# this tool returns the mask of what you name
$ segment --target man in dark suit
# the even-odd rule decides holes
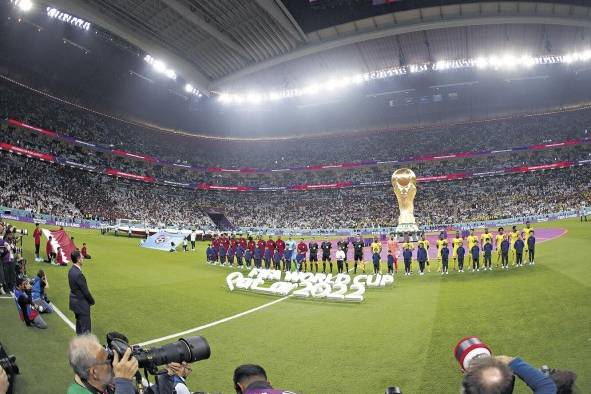
[[[88,288],[87,283],[81,268],[83,260],[78,250],[76,250],[71,253],[71,259],[73,264],[68,273],[68,278],[70,290],[69,301],[69,309],[75,313],[76,321],[76,330],[77,336],[91,331],[91,327],[90,306],[96,304]]]

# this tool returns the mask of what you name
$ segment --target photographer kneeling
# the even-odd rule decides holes
[[[554,394],[558,391],[552,378],[528,364],[518,357],[497,356],[495,357],[483,357],[472,360],[469,368],[464,375],[461,392],[465,394],[509,394],[513,393],[514,383],[514,375],[516,375],[527,384],[534,393],[539,394]]]
[[[131,357],[131,349],[127,348],[120,361],[118,352],[113,352],[113,358],[111,362],[106,350],[99,342],[96,336],[91,334],[85,334],[73,338],[70,343],[68,352],[69,362],[75,373],[75,381],[68,389],[67,394],[95,394],[99,393],[120,394],[135,394],[133,379],[138,369],[138,362],[135,357]]]

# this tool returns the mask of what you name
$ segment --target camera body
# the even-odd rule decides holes
[[[16,357],[13,355],[8,355],[5,349],[0,342],[0,365],[4,370],[8,376],[9,384],[9,388],[7,393],[10,394],[14,392],[15,380],[16,375],[20,374],[19,368],[16,362]]]

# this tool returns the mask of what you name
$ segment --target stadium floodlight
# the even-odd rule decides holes
[[[260,100],[256,96],[246,95],[237,100],[231,99],[237,103],[243,102],[256,103],[269,100],[274,101],[282,99],[315,94],[321,91],[333,91],[352,84],[359,85],[373,80],[389,78],[395,76],[405,75],[409,73],[419,73],[431,70],[436,71],[470,68],[501,70],[513,70],[519,68],[530,68],[536,65],[555,64],[591,61],[591,50],[586,50],[563,55],[545,55],[541,56],[519,55],[509,52],[502,54],[492,54],[475,58],[447,60],[443,59],[433,63],[414,64],[388,68],[342,77],[331,77],[324,79],[322,83],[311,82],[303,87],[286,90],[274,91],[261,95]],[[227,101],[223,98],[222,102]]]
[[[165,72],[167,68],[165,63],[159,60],[155,60],[152,65],[154,69],[158,72],[162,72],[163,73]]]
[[[320,87],[319,85],[315,83],[311,83],[303,89],[305,94],[313,94],[317,93],[320,89]]]
[[[252,92],[246,96],[246,101],[249,103],[254,104],[258,104],[262,102],[263,101],[263,97],[261,94]]]
[[[185,86],[185,92],[189,93],[193,93],[194,88],[193,87],[191,84],[187,83]]]
[[[269,94],[269,99],[272,101],[277,101],[281,99],[282,97],[280,93],[275,91],[274,91],[270,93]]]
[[[12,3],[21,11],[26,12],[30,11],[33,7],[33,4],[31,0],[13,0]]]

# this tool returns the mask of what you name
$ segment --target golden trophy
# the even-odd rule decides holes
[[[419,230],[414,215],[414,200],[416,193],[416,175],[411,169],[405,168],[396,170],[392,175],[391,180],[394,193],[397,199],[400,213],[396,230],[396,234],[409,233],[417,233]]]

